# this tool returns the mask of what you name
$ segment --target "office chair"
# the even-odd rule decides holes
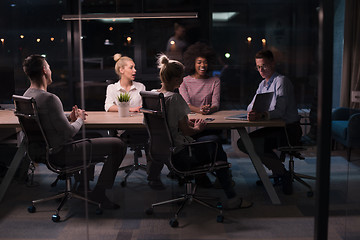
[[[351,162],[351,149],[360,147],[360,110],[358,109],[341,107],[335,109],[332,113],[332,139],[337,142],[342,144],[346,148],[347,156],[347,160]]]
[[[284,128],[288,145],[288,146],[279,147],[277,150],[281,152],[280,157],[281,161],[285,161],[286,156],[289,156],[288,170],[290,174],[292,183],[295,180],[307,187],[310,190],[306,193],[308,197],[312,197],[314,193],[311,186],[302,179],[307,179],[316,180],[316,177],[303,174],[302,174],[295,172],[295,163],[294,159],[303,160],[306,158],[300,153],[307,150],[307,147],[301,145],[299,146],[292,146],[289,140],[289,137],[286,128]]]
[[[147,150],[147,135],[146,131],[140,130],[129,130],[121,134],[121,138],[130,148],[130,150],[134,152],[134,159],[133,163],[126,166],[120,167],[119,170],[120,171],[124,170],[126,174],[123,181],[122,181],[120,186],[125,187],[127,183],[127,178],[136,170],[142,170],[147,171],[147,167],[146,164],[139,163],[139,158],[142,157],[142,150],[148,151]]]
[[[174,216],[170,221],[170,227],[178,227],[178,216],[186,204],[194,201],[211,209],[218,211],[217,222],[223,222],[224,218],[222,211],[222,204],[219,202],[216,207],[204,201],[200,197],[196,195],[196,184],[192,184],[192,180],[197,174],[211,173],[220,168],[229,168],[230,164],[227,162],[216,162],[216,153],[212,162],[192,169],[183,170],[176,167],[172,161],[172,156],[175,149],[168,125],[165,104],[165,99],[163,93],[155,92],[143,91],[139,93],[142,97],[144,107],[139,110],[144,114],[144,120],[149,136],[149,153],[153,162],[155,160],[163,163],[167,163],[171,166],[171,170],[184,182],[185,192],[183,195],[177,198],[157,203],[152,204],[150,208],[146,210],[146,214],[149,215],[153,214],[154,208],[161,205],[180,202],[181,204]],[[189,150],[189,154],[191,154],[191,147],[197,144],[214,144],[214,148],[216,149],[218,143],[210,141],[206,142],[185,144]]]
[[[68,199],[73,198],[80,199],[92,204],[97,205],[96,214],[102,214],[101,204],[97,202],[88,199],[73,192],[73,187],[71,182],[72,176],[79,173],[80,170],[84,170],[91,165],[91,146],[86,153],[86,159],[90,159],[86,166],[77,164],[67,166],[56,164],[54,160],[64,159],[65,153],[58,149],[53,148],[50,146],[45,133],[42,128],[35,99],[21,96],[13,95],[13,98],[15,106],[15,114],[18,118],[23,132],[25,136],[26,146],[26,155],[31,161],[45,164],[49,170],[63,176],[66,180],[66,187],[65,191],[54,196],[46,198],[34,200],[32,201],[32,205],[28,207],[28,212],[32,213],[36,212],[35,204],[55,199],[62,199],[54,214],[52,215],[52,219],[55,223],[60,221],[59,212]],[[91,142],[88,138],[67,143],[61,147],[69,146],[81,142],[86,141]]]

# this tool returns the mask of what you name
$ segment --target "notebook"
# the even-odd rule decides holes
[[[263,112],[268,111],[268,110],[270,106],[273,95],[273,92],[268,92],[266,93],[261,93],[256,95],[252,110],[259,112]],[[247,113],[241,113],[243,114],[239,114],[231,116],[225,117],[225,119],[232,120],[240,120],[247,121]]]

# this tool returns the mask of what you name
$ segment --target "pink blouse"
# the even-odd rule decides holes
[[[220,79],[217,77],[211,77],[207,79],[196,79],[189,75],[189,76],[184,77],[183,82],[179,89],[180,93],[187,103],[197,107],[204,105],[210,104],[212,106],[217,106],[219,109],[220,103]]]

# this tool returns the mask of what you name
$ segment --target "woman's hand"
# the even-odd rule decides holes
[[[202,119],[196,119],[193,121],[194,125],[193,128],[196,130],[200,132],[204,130],[206,127],[206,122]]]
[[[211,107],[211,105],[209,104],[205,105],[202,105],[200,108],[200,110],[201,114],[205,115],[210,113]]]
[[[185,137],[186,136],[191,136],[200,132],[204,130],[206,126],[206,122],[202,119],[193,119],[189,120],[187,116],[183,116],[185,117],[180,120],[179,121],[179,128]]]

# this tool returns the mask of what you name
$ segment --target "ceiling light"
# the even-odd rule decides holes
[[[228,21],[239,13],[235,12],[214,12],[212,16],[213,16],[213,21],[224,22]]]
[[[179,12],[181,13],[98,13],[77,15],[63,15],[62,18],[64,20],[101,20],[108,19],[112,20],[123,19],[158,19],[162,18],[166,19],[175,18],[197,18],[198,14],[195,12],[188,12],[184,13]]]

